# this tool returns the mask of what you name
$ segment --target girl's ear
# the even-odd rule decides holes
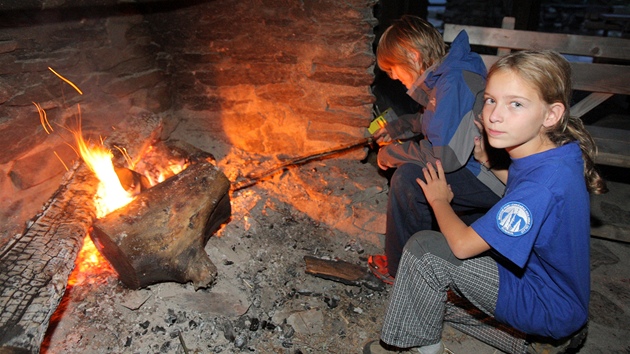
[[[543,126],[547,128],[553,127],[555,125],[561,120],[565,112],[565,106],[561,103],[558,102],[551,104],[548,108],[547,116],[543,122]]]

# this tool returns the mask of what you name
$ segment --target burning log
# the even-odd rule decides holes
[[[50,319],[59,304],[67,286],[68,278],[74,267],[76,257],[83,244],[83,240],[95,218],[95,208],[93,200],[99,182],[85,164],[77,164],[66,176],[60,187],[44,207],[42,213],[38,215],[24,233],[16,235],[11,241],[0,249],[0,353],[38,353]]]
[[[181,283],[192,282],[196,289],[209,286],[216,278],[216,268],[204,250],[207,239],[231,216],[231,210],[229,197],[230,181],[208,160],[193,164],[180,173],[141,193],[128,205],[111,213],[95,222],[91,234],[92,239],[99,250],[108,260],[119,275],[119,279],[129,288],[136,289],[160,282],[173,281]]]

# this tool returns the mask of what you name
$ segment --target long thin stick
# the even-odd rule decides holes
[[[237,191],[249,187],[257,183],[264,178],[269,176],[278,171],[286,168],[290,166],[300,165],[313,160],[331,156],[335,154],[350,150],[372,144],[373,138],[368,136],[368,138],[364,138],[356,142],[338,147],[321,151],[304,156],[298,157],[288,160],[265,171],[256,173],[251,173],[246,176],[247,180],[237,183],[232,183],[231,191]]]

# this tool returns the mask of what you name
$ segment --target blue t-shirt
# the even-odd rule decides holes
[[[590,287],[590,203],[583,172],[583,161],[579,145],[574,142],[557,148],[512,161],[509,172],[506,194],[487,214],[472,224],[473,229],[491,246],[497,257],[500,278],[498,299],[495,314],[497,319],[527,333],[562,339],[581,327],[587,321]]]

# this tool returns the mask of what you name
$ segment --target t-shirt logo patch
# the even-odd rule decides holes
[[[497,225],[502,232],[510,236],[517,237],[524,235],[531,227],[532,223],[532,215],[529,209],[524,204],[517,202],[509,202],[503,206],[497,214]]]

